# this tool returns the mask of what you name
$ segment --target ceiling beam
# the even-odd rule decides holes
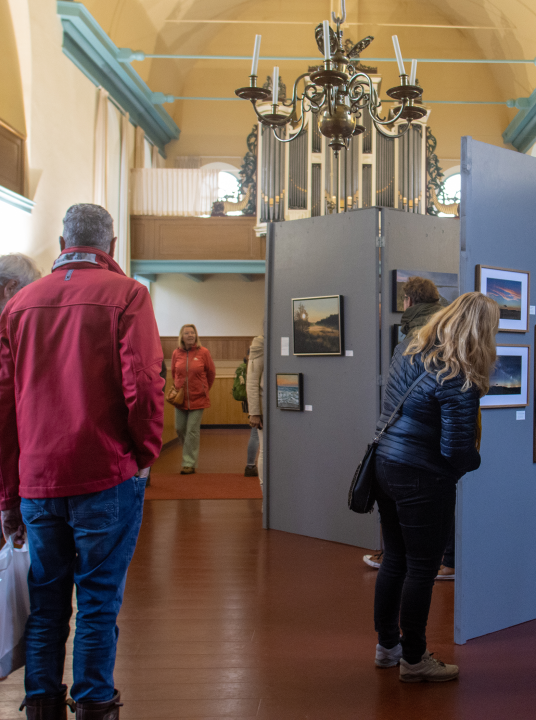
[[[133,274],[147,276],[147,274],[163,274],[168,273],[192,276],[202,276],[212,274],[227,274],[250,275],[265,274],[266,262],[262,260],[160,260],[152,259],[145,260],[131,259],[131,270]]]

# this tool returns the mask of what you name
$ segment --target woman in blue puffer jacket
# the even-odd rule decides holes
[[[445,664],[431,657],[426,648],[426,627],[434,581],[437,574],[453,520],[456,496],[456,483],[465,473],[479,468],[480,456],[475,446],[475,437],[480,398],[489,391],[489,375],[496,359],[495,336],[498,330],[499,310],[498,304],[481,293],[473,292],[461,296],[451,305],[434,315],[415,337],[397,346],[392,360],[378,429],[382,429],[406,391],[423,372],[428,372],[406,399],[396,420],[382,437],[376,452],[376,494],[382,525],[384,553],[376,584],[374,614],[378,638],[376,666],[391,667],[400,663],[400,679],[405,682],[444,681],[458,677],[458,666]]]

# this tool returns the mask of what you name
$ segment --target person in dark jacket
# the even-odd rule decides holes
[[[181,406],[175,408],[175,428],[180,441],[183,445],[182,464],[181,474],[191,474],[195,473],[199,453],[200,439],[200,429],[201,421],[204,410],[210,407],[210,401],[209,392],[215,380],[215,366],[209,351],[201,345],[195,325],[187,324],[181,328],[178,340],[178,348],[173,352],[171,368],[174,383],[177,390],[184,386],[184,401]]]
[[[404,298],[404,310],[401,320],[401,332],[408,338],[415,336],[418,332],[429,320],[435,314],[448,305],[447,299],[441,297],[434,282],[429,279],[413,275],[403,286]],[[454,578],[454,527],[452,528],[448,544],[448,558],[445,564],[441,565],[437,578]],[[380,567],[383,557],[383,550],[375,553],[363,555],[363,561],[368,565],[376,569]],[[443,565],[450,563],[447,568]]]
[[[376,582],[374,614],[378,640],[376,651],[376,666],[391,667],[400,663],[400,679],[405,682],[444,681],[458,677],[458,666],[442,664],[430,655],[426,647],[426,627],[434,581],[437,574],[453,520],[456,496],[456,484],[463,475],[480,467],[480,456],[476,448],[476,430],[480,399],[489,390],[489,375],[496,358],[495,340],[499,319],[499,306],[480,292],[464,294],[446,308],[435,314],[414,338],[398,345],[392,358],[378,430],[382,429],[407,390],[422,374],[426,373],[404,402],[398,417],[382,437],[377,448],[375,464],[376,474],[375,490],[383,532],[384,556]]]

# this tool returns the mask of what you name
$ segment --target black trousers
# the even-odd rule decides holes
[[[426,628],[434,582],[439,568],[453,522],[456,498],[456,481],[426,471],[386,460],[378,456],[375,461],[376,473],[376,494],[381,520],[384,548],[383,560],[378,573],[375,591],[374,618],[379,644],[389,649],[402,642],[404,660],[412,664],[419,662],[426,649]]]

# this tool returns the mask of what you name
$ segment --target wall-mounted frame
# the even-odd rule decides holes
[[[344,351],[343,326],[343,297],[339,295],[313,297],[292,299],[293,339],[294,344],[293,349],[293,355],[321,355],[325,356],[334,355],[342,355]]]
[[[459,285],[458,274],[454,273],[436,272],[420,270],[401,270],[397,269],[392,271],[393,275],[392,280],[392,312],[404,312],[404,294],[403,287],[410,277],[420,277],[431,280],[436,286],[441,296],[450,303],[458,297],[459,293]]]
[[[392,356],[397,345],[405,339],[406,335],[402,331],[402,324],[393,324],[391,330],[391,356]]]
[[[282,410],[303,411],[303,373],[276,373],[276,407]]]
[[[476,265],[475,289],[493,299],[499,304],[500,312],[499,330],[507,332],[528,332],[530,277],[529,271],[520,271],[481,265]]]
[[[490,378],[490,388],[488,394],[480,399],[481,409],[490,408],[524,407],[528,405],[529,379],[529,362],[530,350],[529,346],[515,345],[497,345],[497,361]]]

